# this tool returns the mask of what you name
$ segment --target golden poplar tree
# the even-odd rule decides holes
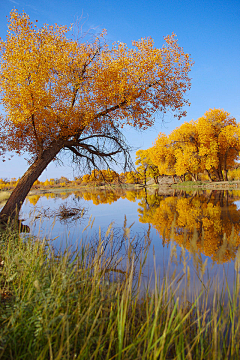
[[[233,117],[227,112],[221,109],[209,109],[204,115],[197,120],[196,124],[200,146],[199,149],[199,153],[206,170],[215,177],[216,180],[220,181],[224,180],[223,172],[225,176],[225,180],[227,180],[227,173],[228,169],[232,168],[239,156],[240,147],[239,128],[235,118]]]
[[[139,174],[143,180],[145,186],[147,181],[147,177],[153,178],[157,185],[158,181],[159,171],[157,166],[153,164],[150,154],[151,149],[147,149],[145,150],[138,150],[136,153],[136,160],[135,164],[138,165],[136,169]]]
[[[0,137],[1,151],[11,150],[21,154],[27,152],[30,156],[31,165],[20,180],[0,215],[2,221],[17,214],[32,185],[51,161],[55,159],[62,150],[71,151],[74,159],[84,160],[96,167],[96,160],[112,160],[115,155],[123,153],[127,156],[128,150],[120,130],[126,123],[137,128],[145,129],[154,123],[154,115],[157,110],[164,112],[170,107],[178,118],[184,115],[183,107],[188,102],[185,98],[185,93],[190,87],[190,80],[188,75],[192,65],[189,55],[184,53],[174,34],[165,38],[165,45],[161,48],[155,48],[152,38],[144,38],[132,42],[132,49],[123,43],[115,43],[108,45],[104,40],[105,31],[92,41],[82,41],[70,36],[70,29],[65,26],[48,25],[38,28],[25,13],[20,14],[14,9],[9,16],[9,29],[5,41],[0,40],[0,102],[4,108],[6,115],[1,117]]]
[[[159,174],[162,175],[167,175],[175,177],[176,173],[176,167],[175,169],[176,159],[174,150],[174,146],[171,143],[170,137],[163,133],[159,133],[158,137],[155,142],[153,147],[149,149],[152,162],[157,166],[158,166]]]
[[[185,175],[190,174],[193,180],[196,181],[198,173],[202,170],[201,164],[201,160],[199,156],[199,144],[197,131],[195,122],[192,121],[183,123],[180,127],[175,129],[169,136],[169,140],[174,150],[174,155],[176,160],[175,167],[176,175],[185,177]]]
[[[195,121],[186,122],[167,135],[160,132],[153,147],[149,149],[153,163],[158,166],[160,174],[165,175],[176,175],[180,176],[190,174],[195,181],[199,173],[206,171],[210,179],[219,181],[228,180],[227,174],[228,170],[236,166],[240,150],[240,128],[235,118],[225,111],[221,109],[209,109],[204,115]]]

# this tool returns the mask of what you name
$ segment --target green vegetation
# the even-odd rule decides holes
[[[176,184],[172,184],[172,186],[170,187],[177,189],[182,189],[186,191],[190,191],[195,189],[198,188],[203,188],[207,187],[212,184],[208,182],[198,181],[183,181],[185,182],[180,182]]]
[[[194,186],[198,185],[197,186],[201,185],[205,185],[207,183],[200,181],[185,181],[183,182],[178,184],[179,186],[184,187],[189,187]],[[175,183],[174,185],[176,185]]]
[[[181,182],[170,185],[173,189],[177,189],[187,191],[193,191],[197,189],[201,189],[220,190],[230,189],[234,188],[239,187],[240,183],[239,181],[228,181],[216,182],[196,181],[183,181],[185,182]]]
[[[0,359],[8,359],[174,359],[238,359],[240,354],[239,273],[239,251],[235,261],[236,276],[232,295],[228,285],[222,289],[216,282],[212,296],[210,285],[203,285],[199,291],[193,291],[192,300],[188,302],[186,295],[189,290],[190,273],[184,249],[182,247],[182,261],[184,265],[182,274],[170,276],[167,271],[161,281],[155,269],[153,289],[148,286],[143,291],[140,274],[147,255],[149,239],[145,238],[145,246],[141,249],[137,240],[128,238],[129,230],[125,225],[125,235],[121,240],[110,227],[105,235],[99,234],[99,238],[80,245],[77,251],[69,248],[63,253],[56,252],[49,241],[20,235],[10,227],[0,234],[0,272],[1,292],[0,315]],[[175,258],[175,246],[172,250],[172,257]]]

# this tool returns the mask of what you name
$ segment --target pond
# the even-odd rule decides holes
[[[217,279],[221,284],[227,281],[231,290],[238,270],[238,261],[240,257],[240,191],[203,191],[187,192],[172,190],[162,193],[160,189],[148,191],[144,189],[133,190],[120,188],[116,189],[99,189],[68,191],[29,195],[22,207],[21,218],[25,219],[24,223],[30,226],[31,234],[54,239],[54,248],[63,249],[70,244],[73,249],[81,242],[85,242],[94,237],[99,237],[99,227],[103,237],[110,224],[117,238],[122,237],[128,227],[129,238],[141,249],[148,243],[149,247],[147,260],[143,273],[143,278],[146,283],[154,283],[151,276],[155,269],[160,282],[168,270],[170,276],[175,275],[178,282],[185,276],[185,287],[188,287],[189,297],[203,285],[212,283]],[[70,209],[84,209],[83,213],[72,213],[73,216],[61,216],[61,211]]]

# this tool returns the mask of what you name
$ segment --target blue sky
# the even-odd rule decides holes
[[[81,17],[84,30],[92,29],[99,31],[104,28],[108,31],[107,39],[109,42],[118,41],[126,42],[131,47],[131,41],[140,39],[142,37],[153,37],[156,47],[161,47],[164,42],[163,37],[174,32],[185,52],[189,53],[195,63],[191,71],[192,87],[187,96],[192,105],[186,108],[187,112],[187,117],[178,122],[169,112],[162,123],[161,114],[157,115],[155,125],[147,131],[139,132],[133,129],[129,129],[125,132],[128,142],[136,148],[146,149],[151,146],[160,131],[168,133],[183,123],[202,116],[210,108],[221,108],[228,112],[240,122],[240,0],[139,0],[66,0],[0,0],[0,38],[5,39],[7,28],[7,18],[12,8],[16,8],[20,12],[24,11],[30,16],[31,20],[38,20],[38,25],[57,23],[63,25],[69,25]],[[25,160],[26,155],[21,157],[16,156],[10,161],[0,162],[0,177],[7,178],[22,176],[28,166]],[[39,179],[56,178],[62,175],[72,178],[78,172],[66,164],[63,168],[51,163]]]

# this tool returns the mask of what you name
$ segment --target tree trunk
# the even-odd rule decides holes
[[[147,178],[147,174],[146,176],[147,171],[145,169],[144,174],[144,186],[146,186]]]
[[[212,178],[209,170],[205,169],[206,172],[211,183],[212,181],[213,183],[213,179]]]
[[[190,174],[192,178],[192,181],[196,182],[196,178],[195,174],[191,173]]]
[[[218,170],[220,181],[224,181],[223,175],[222,172],[222,166],[220,162],[219,163]]]
[[[16,219],[17,221],[19,212],[24,201],[31,188],[35,181],[36,181],[43,171],[48,165],[56,156],[59,152],[63,146],[62,144],[54,142],[47,149],[43,151],[42,155],[32,164],[19,181],[17,185],[11,194],[7,202],[0,213],[0,222],[7,222],[9,218],[12,220]]]
[[[227,172],[228,174],[227,165],[227,154],[226,152],[224,159],[224,180],[227,181],[228,181],[228,177]]]
[[[221,169],[217,168],[219,169],[213,168],[214,172],[215,175],[218,182],[219,182],[223,181],[222,172],[221,174]]]
[[[224,180],[227,181],[228,181],[228,176],[227,172],[228,172],[225,168],[224,173]]]

